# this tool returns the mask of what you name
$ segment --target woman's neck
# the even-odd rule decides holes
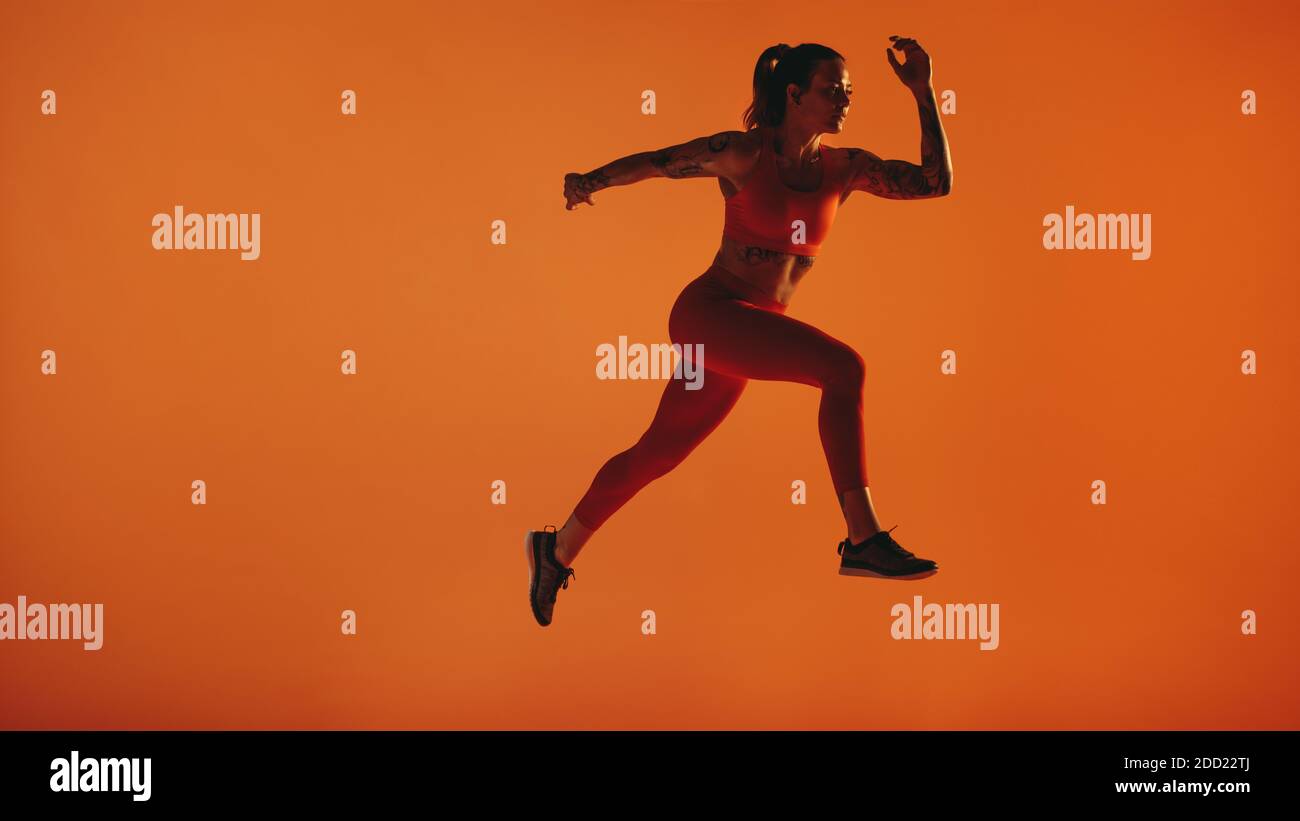
[[[773,129],[772,139],[778,154],[788,161],[798,166],[806,166],[816,162],[820,159],[820,132],[800,132],[784,125]]]

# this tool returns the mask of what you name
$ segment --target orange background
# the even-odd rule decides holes
[[[754,3],[223,3],[6,5],[0,25],[3,460],[0,601],[104,602],[104,649],[87,653],[74,641],[0,642],[0,726],[15,728],[1300,728],[1295,579],[1298,357],[1294,249],[1295,27],[1291,3]],[[595,347],[605,341],[667,342],[667,313],[680,289],[711,262],[724,212],[716,180],[652,180],[595,194],[596,208],[563,209],[562,174],[740,125],[756,58],[771,43],[823,42],[844,53],[856,93],[844,133],[826,142],[919,162],[917,109],[883,55],[889,34],[914,36],[933,57],[935,91],[956,90],[958,113],[943,116],[955,169],[952,197],[911,203],[853,194],[789,313],[853,345],[867,359],[867,471],[881,521],[906,548],[941,562],[941,574],[917,585],[838,577],[835,544],[845,534],[816,431],[817,391],[804,385],[753,381],[729,418],[683,465],[636,496],[588,544],[546,630],[527,609],[523,532],[564,521],[604,460],[637,439],[653,414],[663,382],[597,381]],[[1080,212],[1151,212],[1152,256],[1042,249],[1042,216],[1070,204]],[[262,213],[262,256],[151,249],[153,213],[189,210]],[[929,602],[999,602],[1002,642],[891,640],[889,607],[919,593]],[[340,351],[357,350],[359,375],[339,374]],[[339,613],[357,610],[359,636],[341,636]],[[1240,634],[1240,611],[1257,610],[1259,635]],[[344,88],[358,91],[358,116],[339,114]],[[1239,373],[1244,348],[1258,351],[1259,375]],[[39,373],[44,348],[58,352],[58,376]],[[658,635],[641,635],[641,610],[658,612]],[[808,482],[808,505],[789,503],[792,480]],[[57,91],[58,115],[39,114],[44,88]],[[1258,115],[1239,113],[1244,88],[1258,92]],[[489,243],[494,219],[508,221],[508,245]],[[208,482],[208,505],[190,504],[192,480]],[[945,348],[958,351],[958,375],[938,371]],[[1094,479],[1107,481],[1108,505],[1089,504]],[[489,504],[495,479],[508,482],[508,505]],[[657,91],[657,114],[640,114],[641,90]]]

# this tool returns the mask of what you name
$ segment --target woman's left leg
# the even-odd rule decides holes
[[[581,536],[588,537],[648,483],[668,473],[685,459],[723,420],[734,406],[748,380],[705,369],[698,389],[688,389],[689,381],[673,378],[667,381],[654,417],[645,431],[634,445],[610,458],[600,469],[569,519],[581,527]],[[587,539],[564,538],[557,546],[558,558],[567,565]]]

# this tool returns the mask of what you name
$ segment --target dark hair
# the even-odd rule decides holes
[[[805,93],[810,88],[812,76],[821,60],[844,59],[838,52],[826,46],[815,43],[804,43],[792,48],[783,43],[766,48],[758,59],[753,78],[754,99],[741,117],[747,129],[752,129],[760,125],[778,126],[784,121],[786,105],[786,86],[791,83],[797,84]]]

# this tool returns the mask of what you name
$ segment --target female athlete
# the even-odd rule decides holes
[[[921,127],[921,164],[882,159],[868,150],[824,145],[822,135],[840,133],[850,108],[852,87],[843,56],[822,44],[776,45],[762,52],[754,72],[754,99],[743,115],[746,131],[726,131],[662,149],[623,157],[586,174],[570,173],[563,178],[566,209],[593,203],[593,192],[650,178],[716,177],[725,203],[724,236],[710,268],[684,287],[669,313],[669,336],[686,351],[702,344],[703,385],[693,391],[682,378],[668,379],[654,418],[638,442],[605,462],[562,528],[527,532],[531,610],[541,626],[551,624],[558,589],[568,588],[574,558],[596,530],[645,485],[675,468],[722,422],[751,379],[798,382],[821,389],[818,420],[821,443],[849,533],[839,547],[842,574],[913,580],[937,573],[937,563],[908,553],[879,525],[867,485],[863,423],[864,360],[852,347],[785,313],[797,285],[810,271],[841,203],[859,189],[889,199],[924,199],[949,195],[953,172],[931,82],[931,59],[914,39],[894,36],[885,52],[894,72],[917,100]]]

